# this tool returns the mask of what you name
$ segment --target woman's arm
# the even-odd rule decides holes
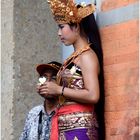
[[[91,50],[86,52],[85,52],[80,56],[79,57],[81,58],[77,58],[78,60],[77,65],[81,67],[84,83],[85,89],[77,90],[72,89],[68,88],[65,88],[64,91],[64,96],[65,96],[76,101],[82,102],[85,103],[97,103],[99,99],[99,83],[98,79],[99,71],[100,71],[98,59],[95,53]]]
[[[97,103],[99,99],[99,83],[98,79],[99,69],[99,64],[98,59],[95,53],[91,50],[88,51],[81,54],[83,55],[79,56],[81,58],[77,58],[78,60],[77,65],[81,67],[84,82],[85,88],[86,89],[76,89],[78,90],[72,89],[65,87],[64,92],[64,96],[73,100],[76,101],[84,103]],[[61,95],[62,91],[62,86],[59,86],[52,82],[46,82],[42,87],[41,85],[40,94],[46,94]]]

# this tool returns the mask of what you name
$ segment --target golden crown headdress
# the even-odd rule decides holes
[[[91,14],[95,11],[95,6],[92,4],[90,4],[86,5],[85,3],[81,3],[80,6],[80,8],[78,8],[76,4],[75,4],[73,0],[47,0],[49,4],[51,9],[54,16],[55,21],[60,24],[69,23],[79,23],[82,19]]]

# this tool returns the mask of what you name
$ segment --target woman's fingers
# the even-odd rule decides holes
[[[39,93],[42,94],[53,94],[54,96],[55,92],[55,88],[56,84],[52,82],[46,82],[40,86],[39,89]]]

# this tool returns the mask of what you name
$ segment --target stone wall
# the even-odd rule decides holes
[[[55,60],[61,62],[61,45],[58,40],[57,31],[57,27],[50,13],[50,9],[48,7],[47,1],[43,0],[37,1],[39,0],[19,0],[9,1],[7,0],[2,3],[3,10],[2,17],[3,18],[2,23],[3,30],[2,39],[2,127],[2,140],[13,140],[11,139],[17,140],[20,134],[23,129],[25,118],[29,110],[34,106],[40,104],[43,100],[36,92],[36,84],[38,80],[38,75],[35,69],[37,64],[42,63],[46,63],[50,61]]]
[[[13,114],[13,99],[14,81],[13,77],[14,73],[13,68],[14,63],[12,58],[14,54],[14,50],[13,31],[13,0],[9,0],[5,1],[2,1],[1,6],[2,4],[1,19],[1,34],[2,32],[1,41],[1,52],[2,50],[1,57],[1,97],[1,139],[4,140],[8,140],[8,139],[12,140],[13,138],[13,128],[12,124]]]

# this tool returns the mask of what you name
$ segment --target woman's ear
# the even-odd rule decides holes
[[[80,27],[78,23],[75,27],[75,30],[79,35],[80,31]]]

